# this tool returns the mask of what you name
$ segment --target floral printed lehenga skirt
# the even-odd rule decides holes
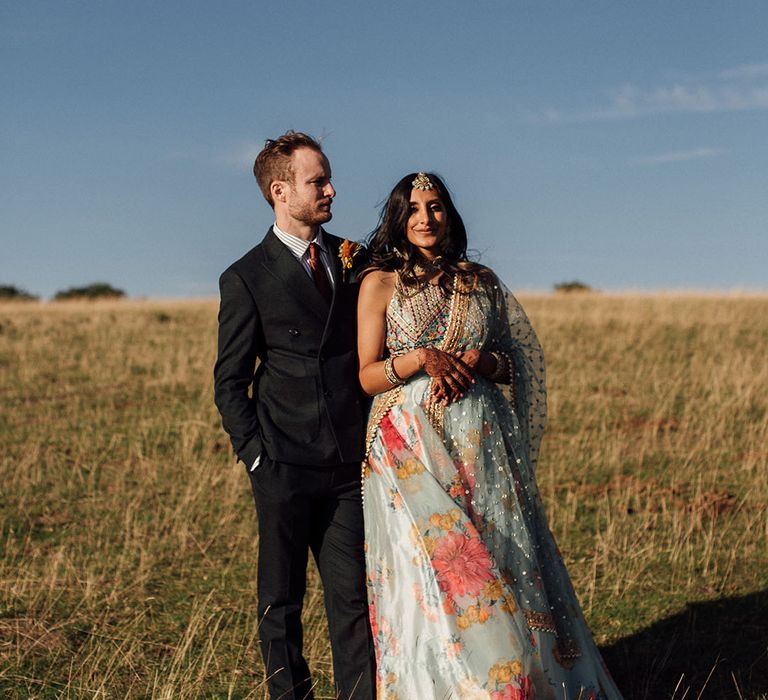
[[[491,274],[470,284],[456,277],[451,294],[429,284],[412,292],[399,278],[387,312],[387,351],[395,356],[420,345],[438,347],[450,353],[474,347],[505,354],[514,368],[511,386],[498,385],[479,377],[462,399],[447,406],[432,401],[430,379],[422,374],[375,398],[368,426],[368,451],[364,471],[364,506],[370,615],[376,648],[379,700],[528,700],[599,700],[621,698],[603,663],[585,623],[569,579],[547,524],[533,473],[546,417],[543,357],[533,329],[517,301]]]

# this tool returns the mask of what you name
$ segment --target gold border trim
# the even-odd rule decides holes
[[[470,289],[463,288],[459,289],[460,279],[457,273],[453,280],[453,287],[448,324],[445,335],[439,349],[447,353],[454,353],[458,350],[461,334],[465,326],[469,308]],[[424,410],[427,418],[438,436],[442,438],[444,419],[445,404],[437,400],[432,392],[433,381],[430,380],[427,399]]]
[[[403,385],[399,385],[377,395],[374,400],[367,429],[366,439],[365,460],[367,460],[378,429],[381,422],[386,415],[399,400],[402,392]]]

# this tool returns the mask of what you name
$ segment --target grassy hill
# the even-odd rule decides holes
[[[211,380],[215,353],[216,303],[107,301],[61,305],[0,305],[0,693],[9,698],[262,698],[266,692],[256,638],[255,586],[257,526],[246,474],[234,461],[213,404]],[[627,699],[765,698],[768,691],[768,297],[589,295],[522,297],[547,353],[551,418],[539,466],[539,479],[555,534],[597,642]],[[306,645],[321,697],[333,697],[320,582],[313,571],[306,602]]]

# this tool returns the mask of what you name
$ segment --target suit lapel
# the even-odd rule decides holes
[[[323,236],[331,261],[330,266],[333,278],[333,295],[326,333],[328,334],[333,324],[336,315],[336,311],[339,305],[344,283],[342,272],[341,261],[337,253],[341,244],[341,240],[323,230]]]
[[[323,237],[330,259],[330,264],[333,280],[333,298],[332,307],[333,307],[341,290],[341,286],[343,282],[342,277],[340,259],[337,254],[340,243],[339,239],[323,230]]]
[[[286,246],[281,242],[270,228],[262,244],[267,258],[264,262],[264,267],[272,274],[282,281],[288,291],[302,306],[316,315],[326,324],[329,316],[329,307],[311,279],[300,263]]]

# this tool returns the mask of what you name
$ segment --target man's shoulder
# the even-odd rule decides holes
[[[264,257],[264,245],[267,239],[266,235],[265,238],[260,242],[235,261],[222,273],[222,278],[231,274],[237,274],[241,276],[254,268],[254,265],[262,261]],[[271,228],[267,232],[267,236],[271,232]]]
[[[262,243],[259,243],[248,251],[229,266],[228,270],[242,271],[251,268],[253,264],[261,260],[263,256]]]

